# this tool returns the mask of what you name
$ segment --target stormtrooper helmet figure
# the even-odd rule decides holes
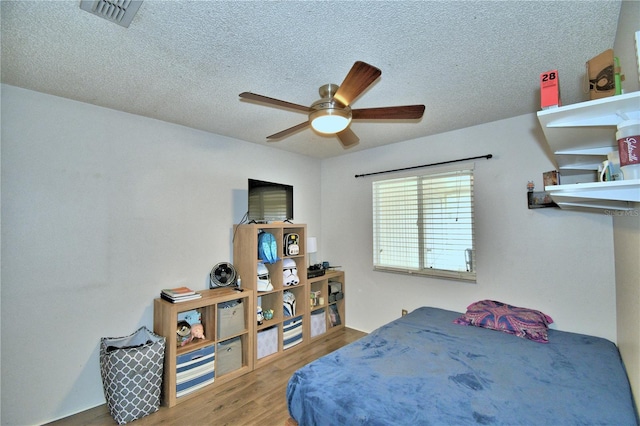
[[[267,268],[263,262],[258,262],[257,267],[257,291],[269,291],[274,290],[270,279],[269,272]]]
[[[295,316],[296,312],[296,298],[292,291],[287,290],[283,292],[283,313],[285,317],[290,317]]]
[[[299,284],[300,282],[297,271],[297,265],[293,259],[284,259],[282,263],[283,265],[283,286],[293,286]]]

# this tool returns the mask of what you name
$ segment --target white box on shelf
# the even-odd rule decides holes
[[[257,359],[260,359],[272,354],[276,353],[278,350],[278,330],[277,325],[260,331],[257,334]]]
[[[321,309],[312,312],[310,318],[311,322],[310,323],[311,328],[310,330],[310,334],[312,338],[323,334],[326,332],[326,314],[325,309]]]

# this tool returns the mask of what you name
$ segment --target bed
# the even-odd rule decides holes
[[[548,343],[536,341],[489,329],[455,323],[463,314],[436,308],[422,307],[378,329],[361,339],[310,363],[296,371],[288,381],[287,400],[290,418],[287,424],[312,425],[461,425],[472,424],[495,425],[550,425],[585,424],[638,425],[638,419],[629,384],[617,347],[611,342],[602,338],[548,329]]]

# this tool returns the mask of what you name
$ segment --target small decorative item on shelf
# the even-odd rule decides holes
[[[271,309],[268,310],[264,311],[263,310],[263,314],[264,320],[269,320],[273,319],[274,313],[275,312]]]
[[[201,314],[197,309],[178,313],[177,336],[178,346],[184,346],[189,343],[194,339],[205,339],[204,331],[204,327],[201,322]]]
[[[619,164],[625,179],[629,180],[634,179],[640,179],[640,120],[627,120],[617,125],[616,137],[619,151]]]
[[[607,154],[607,159],[600,164],[598,168],[598,178],[600,182],[604,182],[617,181],[623,180],[623,174],[621,170],[619,153],[616,149],[616,151],[612,151]]]
[[[298,255],[300,250],[299,245],[299,234],[295,233],[289,233],[285,234],[283,247],[285,256],[294,256]]]
[[[205,339],[204,330],[204,328],[202,324],[198,323],[199,324],[193,324],[191,328],[191,338],[194,339]]]
[[[321,292],[319,291],[312,291],[310,294],[310,301],[311,307],[314,307],[320,305],[320,298]]]
[[[558,171],[557,170],[553,170],[553,171],[544,172],[543,175],[543,186],[546,187],[546,186],[559,185],[560,183],[560,175]]]
[[[625,75],[621,73],[621,69],[618,57],[614,57],[614,69],[615,91],[615,95],[618,95],[622,94],[622,83],[625,79]]]
[[[273,290],[273,285],[272,285],[268,269],[262,262],[257,262],[257,290],[260,292],[270,291]]]
[[[184,346],[190,338],[191,332],[191,328],[190,324],[186,321],[183,320],[178,322],[176,334],[178,346]]]
[[[300,283],[300,280],[298,276],[297,270],[297,266],[296,262],[292,259],[284,259],[282,263],[283,267],[283,286],[294,286]]]
[[[552,199],[548,192],[540,191],[531,191],[527,192],[528,206],[529,209],[543,208],[550,207],[559,207]]]
[[[591,100],[607,97],[615,95],[615,69],[614,52],[611,48],[594,57],[586,62],[587,72],[585,76],[588,80],[588,91]]]
[[[527,188],[528,192],[532,192],[534,190],[535,186],[534,182],[532,181],[528,181],[527,186]]]
[[[561,105],[558,72],[557,70],[552,70],[540,74],[540,85],[541,109],[557,108]]]
[[[258,325],[262,325],[264,320],[264,317],[262,308],[259,305],[257,308],[257,323]]]
[[[283,292],[283,310],[284,316],[288,317],[292,317],[296,315],[296,298],[294,293],[288,290]]]

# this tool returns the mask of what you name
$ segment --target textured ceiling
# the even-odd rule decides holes
[[[539,109],[538,74],[558,68],[563,104],[586,100],[582,85],[586,60],[613,46],[621,2],[595,1],[346,1],[144,1],[128,29],[80,10],[80,1],[1,1],[2,82],[46,93],[179,124],[238,139],[323,158],[534,112]],[[340,83],[357,59],[381,68],[382,76],[351,105],[357,108],[425,103],[426,113],[420,122],[353,122],[351,128],[360,138],[360,144],[345,151],[335,137],[321,136],[308,129],[276,142],[267,142],[265,137],[307,120],[305,114],[240,100],[237,94],[248,91],[308,106],[319,98],[318,88],[325,83]]]

